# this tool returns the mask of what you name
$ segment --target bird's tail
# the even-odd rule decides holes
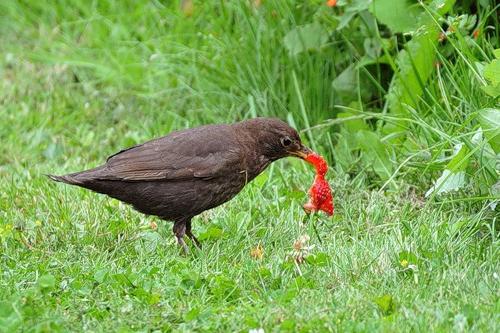
[[[52,180],[57,182],[61,182],[72,185],[82,185],[82,182],[75,177],[71,174],[60,176],[47,174],[46,176]]]
[[[87,187],[88,182],[93,180],[102,176],[102,172],[105,168],[102,166],[91,169],[78,172],[60,176],[47,174],[46,176],[52,180],[58,182],[85,187]]]

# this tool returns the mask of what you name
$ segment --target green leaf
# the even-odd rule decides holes
[[[106,269],[100,269],[95,272],[93,276],[95,281],[100,284],[104,282],[108,274],[108,270]]]
[[[329,256],[325,253],[321,252],[313,255],[310,255],[306,257],[306,262],[307,262],[312,265],[319,266],[324,267],[322,266],[327,266],[329,261]]]
[[[390,111],[397,114],[405,115],[408,113],[407,106],[416,107],[419,98],[422,94],[424,85],[434,70],[435,52],[435,45],[437,42],[435,27],[427,29],[425,32],[415,37],[406,44],[406,48],[399,52],[396,61],[398,70],[394,75],[387,96],[387,101]]]
[[[387,26],[394,33],[403,32],[409,32],[415,30],[417,27],[418,17],[423,11],[419,4],[414,2],[413,3],[408,0],[373,0],[370,10],[378,20],[380,22]]]
[[[236,298],[240,295],[240,290],[238,284],[232,279],[228,277],[221,275],[217,275],[210,280],[209,287],[210,292],[217,298],[220,299]]]
[[[11,302],[5,301],[0,301],[0,332],[14,332],[18,331],[18,329],[22,322],[22,318],[21,314],[14,306]]]
[[[368,130],[369,128],[364,119],[359,118],[357,119],[352,119],[342,122],[342,124],[347,131],[352,134],[358,131],[364,130]],[[342,112],[337,114],[337,118],[340,119],[345,119],[347,118],[359,116],[359,114],[352,113],[347,111],[348,112]]]
[[[459,143],[461,144],[457,144],[454,148],[454,152],[453,157],[450,161],[446,167],[446,169],[450,170],[452,172],[457,172],[464,171],[466,168],[468,164],[469,159],[468,154],[469,150],[465,144]]]
[[[416,265],[418,260],[416,255],[414,253],[407,251],[402,251],[398,254],[398,258],[400,262],[406,261],[408,264],[412,264]]]
[[[434,18],[427,13],[423,13],[419,18],[418,23],[419,28],[417,33],[413,35],[413,39],[406,44],[405,49],[398,53],[396,60],[397,70],[394,75],[387,94],[387,107],[392,113],[400,115],[408,115],[407,107],[415,108],[423,92],[426,82],[430,77],[434,70],[434,65],[436,58],[436,48],[440,31],[439,26],[435,23]],[[456,0],[435,0],[429,5],[434,8],[442,15],[451,8]],[[392,4],[399,3],[399,1],[390,1]],[[404,128],[403,126],[398,125],[399,127]]]
[[[425,197],[427,197],[434,193],[438,194],[436,195],[447,193],[458,190],[466,185],[466,175],[464,171],[457,172],[453,172],[447,169],[445,169],[442,174],[435,182],[433,186],[426,192]]]
[[[492,196],[497,197],[495,198],[500,198],[500,180],[496,182],[498,183],[493,184],[489,190]],[[499,199],[495,199],[490,202],[489,207],[493,210],[495,210],[497,205],[500,201]]]
[[[340,134],[337,135],[337,143],[335,146],[334,157],[335,155],[336,164],[340,166],[345,170],[349,170],[349,169],[353,164],[355,160],[352,150],[356,148],[357,143],[355,135],[351,135],[349,132],[344,129],[342,129]]]
[[[381,56],[377,58],[373,58],[366,55],[365,55],[357,62],[356,67],[358,70],[363,67],[369,66],[370,65],[385,64],[390,65],[391,62],[386,54],[382,54]]]
[[[223,235],[223,231],[221,228],[212,225],[204,232],[199,235],[199,239],[202,240],[213,240],[221,238]]]
[[[481,315],[480,311],[470,304],[467,304],[463,306],[461,310],[461,314],[462,312],[466,318],[469,325],[473,325],[473,323],[479,319]]]
[[[357,82],[356,75],[356,71],[354,63],[346,68],[333,80],[332,85],[334,89],[338,92],[351,94],[355,96],[356,94]]]
[[[490,81],[493,86],[497,86],[500,82],[500,59],[496,59],[491,62],[491,63],[487,64],[484,68],[483,74],[485,78],[489,81]]]
[[[354,0],[353,2],[349,3],[349,4],[346,9],[342,16],[340,17],[340,21],[337,30],[340,30],[346,27],[353,18],[358,14],[359,14],[369,8],[369,1],[363,0]]]
[[[362,99],[365,99],[371,96],[372,92],[369,85],[364,81],[363,81],[363,77],[359,78],[359,71],[357,68],[356,64],[352,64],[344,69],[332,82],[332,86],[334,90],[338,93],[338,97],[342,99],[344,104],[348,104],[349,102],[354,101],[358,99],[358,88]],[[360,81],[363,82],[360,87]]]
[[[9,317],[12,313],[15,313],[15,311],[11,303],[6,301],[0,301],[0,318],[5,318]]]
[[[479,111],[478,120],[483,130],[483,134],[487,139],[492,148],[497,154],[500,153],[500,109],[487,108]]]
[[[387,180],[392,175],[393,169],[389,153],[386,149],[386,145],[383,144],[376,133],[369,131],[364,130],[357,133],[357,137],[358,143],[368,161],[368,163],[372,164],[372,168],[382,180]]]
[[[314,23],[302,26],[298,26],[289,32],[287,34],[284,39],[284,45],[288,50],[291,55],[296,55],[306,51],[314,50],[318,50],[325,45],[328,40],[329,36],[328,32],[318,23],[314,21]]]
[[[160,234],[156,232],[152,231],[146,231],[141,234],[141,242],[137,244],[136,248],[138,248],[143,247],[146,251],[151,252],[155,251],[156,249],[159,244],[163,244],[163,240]]]
[[[201,308],[197,306],[195,306],[192,308],[184,314],[184,320],[188,322],[194,320],[199,316],[201,312]]]
[[[483,69],[483,75],[490,83],[490,85],[480,87],[489,95],[493,97],[498,97],[500,94],[500,49],[494,50],[494,54],[497,59],[495,59],[490,63],[485,65]]]
[[[341,30],[341,29],[345,28],[358,12],[357,11],[350,8],[348,8],[345,12],[340,18],[340,21],[338,27],[337,25],[337,30]]]
[[[299,290],[296,288],[292,287],[284,290],[283,289],[279,290],[276,291],[277,297],[281,303],[288,303],[295,299],[299,293]]]
[[[483,86],[481,86],[481,88],[484,92],[490,96],[495,98],[499,96],[500,96],[500,84],[499,84],[495,86],[491,85]]]
[[[147,298],[146,298],[149,305],[153,305],[158,304],[161,300],[161,294],[152,292],[154,293],[149,293]]]
[[[132,282],[129,279],[126,274],[122,273],[118,273],[111,276],[114,281],[120,286],[127,286],[132,287],[134,286]]]
[[[49,274],[45,274],[45,275],[40,276],[37,282],[37,283],[41,290],[42,289],[54,289],[56,282],[56,280],[54,276]]]
[[[378,306],[383,315],[387,316],[395,312],[396,310],[396,304],[392,296],[388,294],[386,294],[382,296],[375,299],[375,302]]]
[[[382,47],[379,39],[375,38],[365,38],[364,42],[363,43],[363,47],[367,56],[373,59],[376,59],[380,57],[382,51]]]

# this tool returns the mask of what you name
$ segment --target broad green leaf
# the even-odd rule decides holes
[[[490,96],[495,98],[499,96],[500,96],[500,82],[498,85],[494,86],[493,85],[481,86],[481,88],[484,92]]]
[[[407,0],[374,0],[370,6],[370,10],[378,20],[380,22],[387,26],[394,33],[403,32],[409,32],[415,30],[417,27],[418,17],[423,11],[418,3]]]
[[[11,303],[6,301],[0,301],[0,318],[4,318],[9,317],[12,313],[16,312],[15,311]]]
[[[296,288],[292,287],[284,290],[277,290],[275,294],[276,294],[276,298],[281,302],[285,304],[287,304],[296,298],[300,291]]]
[[[349,8],[348,8],[342,16],[341,16],[339,24],[337,27],[337,30],[341,30],[341,29],[345,28],[358,12]]]
[[[213,226],[209,226],[207,230],[199,235],[199,239],[202,240],[212,240],[221,238],[223,235],[223,231],[221,228],[211,225]]]
[[[351,94],[356,95],[357,83],[356,69],[354,65],[351,65],[346,68],[333,80],[332,85],[334,89],[338,92]]]
[[[146,232],[143,232],[141,236],[142,242],[137,244],[136,248],[138,248],[141,246],[149,252],[155,251],[158,245],[163,243],[164,242],[160,234],[156,232],[150,231]]]
[[[493,97],[498,97],[500,94],[500,49],[494,50],[494,55],[496,58],[491,63],[487,64],[482,67],[482,71],[484,76],[490,83],[490,84],[486,86],[482,86],[481,89],[489,95]]]
[[[302,26],[298,26],[289,32],[287,34],[284,39],[284,45],[288,50],[291,55],[296,55],[302,52],[307,51],[314,50],[318,50],[326,44],[330,35],[328,33],[319,23],[315,22],[314,23]]]
[[[368,130],[369,128],[365,121],[363,119],[357,118],[359,119],[353,119],[344,121],[342,124],[346,130],[352,134],[353,134],[358,131],[363,130]],[[342,119],[353,117],[354,117],[360,114],[356,114],[349,112],[342,112],[337,114],[337,118]]]
[[[368,163],[371,163],[373,169],[381,179],[385,180],[389,179],[392,174],[393,169],[389,153],[386,148],[386,145],[383,144],[376,133],[369,131],[364,130],[357,133],[358,144],[362,150],[364,155],[368,160]]]
[[[416,265],[418,260],[416,255],[414,253],[407,251],[402,251],[398,254],[398,258],[400,262],[400,263],[404,263],[405,260],[407,264],[412,264]]]
[[[375,38],[365,38],[364,42],[363,43],[363,47],[367,56],[373,59],[376,59],[380,57],[382,51],[382,47],[380,42],[379,39]]]
[[[407,115],[407,107],[416,107],[418,101],[423,92],[426,83],[434,70],[434,65],[436,58],[436,49],[440,28],[435,22],[433,17],[429,13],[425,12],[420,15],[418,22],[419,30],[406,45],[405,49],[400,52],[396,59],[397,70],[394,75],[387,96],[387,105],[389,110],[393,113],[401,115]],[[452,7],[456,0],[435,0],[429,5],[442,15]],[[398,3],[398,1],[391,1],[391,3]]]
[[[436,12],[440,15],[444,15],[445,14],[452,9],[455,2],[455,0],[434,0],[428,4],[431,12]]]
[[[387,294],[382,296],[375,299],[375,302],[378,306],[381,311],[383,315],[389,315],[395,312],[396,310],[396,304],[392,296]]]
[[[17,308],[16,310],[14,306],[11,302],[5,301],[0,301],[0,332],[15,332],[19,331],[18,329],[22,322],[22,315]]]
[[[484,67],[483,75],[493,86],[497,86],[500,82],[500,59],[496,59],[491,62]]]
[[[195,306],[192,308],[184,314],[184,320],[188,322],[193,320],[197,319],[201,312],[201,308],[197,306]]]
[[[332,85],[333,89],[337,92],[339,98],[343,99],[343,104],[348,104],[350,102],[358,100],[358,89],[362,99],[368,98],[372,93],[370,90],[370,86],[365,82],[360,85],[360,80],[358,77],[359,71],[357,68],[356,64],[352,64],[345,69],[332,81]]]
[[[438,195],[447,193],[458,190],[466,185],[466,175],[464,171],[456,172],[452,172],[446,168],[442,174],[435,182],[433,186],[426,192],[425,197],[427,197],[434,193]]]
[[[342,130],[340,134],[338,134],[337,143],[335,147],[334,153],[336,164],[342,167],[343,170],[348,170],[354,164],[355,158],[351,151],[356,148],[356,136],[350,133],[346,133],[346,130]]]
[[[56,281],[55,277],[54,276],[49,274],[45,274],[45,275],[40,276],[37,282],[39,287],[42,289],[52,289],[55,287]]]
[[[405,49],[399,52],[396,61],[398,70],[394,75],[387,96],[387,102],[390,111],[396,114],[404,115],[408,113],[406,106],[415,107],[424,89],[424,85],[434,70],[436,36],[437,34],[435,27],[429,27],[421,34],[415,37],[407,44]]]
[[[474,322],[478,320],[481,316],[481,312],[471,304],[467,304],[462,307],[461,312],[462,313],[463,313],[467,320],[469,326],[472,326]]]
[[[365,67],[370,65],[383,64],[390,64],[390,59],[384,54],[379,57],[375,59],[367,56],[363,56],[357,63],[355,68],[359,70],[361,67]]]
[[[337,26],[337,30],[340,30],[347,26],[352,19],[358,14],[368,9],[369,7],[369,1],[363,0],[354,0],[346,6],[345,12],[343,14],[340,19],[339,25]]]
[[[321,266],[327,266],[329,261],[329,255],[323,252],[319,252],[319,253],[312,255],[307,256],[305,261],[312,265]]]
[[[209,283],[209,289],[212,294],[216,297],[220,299],[237,298],[240,292],[238,284],[234,280],[229,277],[218,275],[212,278]]]
[[[478,120],[483,130],[483,135],[487,138],[489,143],[493,149],[497,154],[500,153],[500,109],[487,108],[479,111]]]
[[[469,158],[467,155],[469,151],[469,150],[466,145],[462,144],[455,145],[454,149],[454,153],[452,158],[446,167],[446,169],[451,170],[449,171],[455,172],[464,171],[466,168],[468,164]]]
[[[108,270],[104,268],[105,269],[100,269],[95,272],[93,276],[95,281],[101,284],[102,283],[104,282],[108,274]]]
[[[491,190],[490,188],[492,195],[500,197],[500,179],[496,184],[492,185]]]
[[[493,210],[497,209],[496,208],[496,207],[500,201],[500,179],[497,183],[492,185],[490,189],[490,193],[495,197],[499,199],[496,199],[490,201],[489,207]]]

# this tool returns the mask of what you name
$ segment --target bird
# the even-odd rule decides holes
[[[103,194],[129,204],[139,212],[173,222],[172,230],[177,242],[186,254],[189,250],[184,239],[186,235],[200,249],[201,244],[192,232],[192,218],[203,212],[218,206],[232,199],[250,182],[276,160],[289,156],[305,159],[313,151],[302,143],[298,132],[283,121],[277,118],[258,117],[231,124],[211,124],[193,128],[177,130],[166,135],[120,151],[108,157],[104,164],[91,169],[59,176],[48,174],[49,178],[55,181],[77,186]]]

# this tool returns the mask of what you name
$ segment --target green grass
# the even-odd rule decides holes
[[[243,331],[260,328],[266,331],[356,331],[477,331],[492,332],[500,330],[500,254],[498,242],[498,210],[491,210],[486,194],[471,191],[468,196],[448,196],[445,201],[422,196],[442,169],[442,159],[460,139],[467,141],[477,128],[469,122],[479,108],[496,106],[495,101],[482,95],[469,63],[491,56],[488,40],[466,50],[459,44],[461,58],[445,63],[410,117],[409,131],[420,153],[393,144],[402,157],[393,182],[384,187],[360,156],[345,152],[335,143],[352,140],[347,130],[324,122],[344,109],[334,105],[341,102],[329,88],[339,69],[328,65],[333,56],[340,64],[347,55],[332,50],[291,58],[281,44],[284,35],[296,25],[303,24],[314,14],[314,6],[299,7],[291,1],[268,2],[272,9],[256,16],[252,7],[238,1],[221,7],[212,3],[198,4],[192,17],[185,17],[175,6],[154,1],[124,8],[117,3],[76,1],[44,3],[6,1],[0,4],[0,49],[0,331]],[[202,239],[204,249],[182,257],[171,233],[172,224],[139,214],[126,205],[88,191],[50,182],[43,174],[60,174],[96,166],[117,150],[178,129],[204,123],[233,121],[257,115],[277,115],[300,127],[327,125],[304,133],[304,140],[329,157],[333,167],[328,176],[335,193],[336,215],[308,220],[301,208],[314,172],[301,161],[290,159],[276,162],[232,201],[194,219],[194,233]],[[391,120],[391,116],[360,100],[348,107],[367,118]],[[303,264],[294,263],[294,243],[303,235],[309,235],[311,247]],[[264,252],[263,259],[252,258],[250,251],[260,245]],[[492,174],[493,165],[478,166],[477,174]],[[383,142],[390,147],[391,137],[384,137]]]

